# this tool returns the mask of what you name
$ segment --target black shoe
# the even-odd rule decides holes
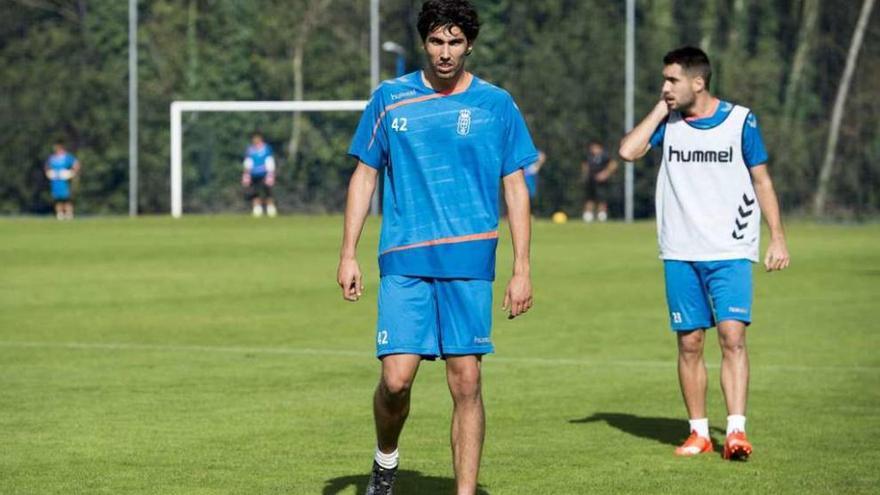
[[[374,460],[372,471],[365,495],[393,495],[393,486],[397,471],[397,467],[386,469],[380,466]]]

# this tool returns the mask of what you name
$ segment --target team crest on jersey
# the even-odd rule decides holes
[[[465,136],[469,134],[471,125],[471,111],[466,109],[459,111],[457,127],[457,133],[462,136]]]

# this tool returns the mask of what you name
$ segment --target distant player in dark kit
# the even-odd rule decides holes
[[[586,157],[581,166],[582,170],[582,178],[584,185],[584,194],[585,198],[582,218],[584,222],[590,223],[597,219],[601,222],[605,222],[608,217],[608,199],[610,192],[610,179],[617,169],[618,165],[617,161],[609,156],[602,144],[593,140],[587,147]]]
[[[530,224],[529,196],[522,170],[539,159],[523,118],[509,93],[465,71],[465,62],[474,45],[480,25],[475,8],[466,0],[431,0],[424,3],[417,22],[427,60],[425,69],[382,83],[373,94],[359,124],[349,152],[358,162],[349,186],[337,280],[345,300],[358,301],[364,288],[355,252],[381,168],[385,170],[382,225],[379,252],[378,320],[375,339],[382,370],[373,405],[377,444],[367,494],[391,494],[398,463],[398,441],[409,411],[410,391],[422,359],[445,359],[447,380],[453,403],[451,441],[457,494],[476,494],[485,425],[481,388],[482,357],[492,352],[492,297],[499,218],[499,190],[503,181],[515,260],[503,304],[511,318],[525,313],[532,305],[529,256]]]
[[[257,132],[251,135],[251,144],[246,150],[243,165],[242,185],[246,188],[246,194],[251,202],[253,216],[261,217],[264,212],[270,217],[275,217],[277,213],[272,192],[275,182],[276,164],[271,146],[265,142],[261,133]]]
[[[790,264],[777,198],[767,169],[768,158],[755,115],[746,107],[718,99],[709,92],[711,68],[707,55],[699,48],[685,47],[670,51],[664,58],[662,97],[651,112],[621,141],[619,156],[631,162],[643,157],[652,146],[662,151],[662,161],[656,185],[656,211],[660,258],[663,259],[670,324],[677,337],[679,382],[689,418],[691,435],[674,453],[685,457],[713,451],[706,410],[707,374],[703,356],[705,329],[716,326],[722,352],[721,383],[728,412],[724,459],[746,459],[753,451],[744,429],[749,377],[749,362],[746,344],[746,328],[751,322],[752,296],[752,263],[759,260],[760,219],[763,211],[771,236],[764,259],[766,271],[783,270]]]
[[[74,215],[73,197],[71,183],[72,179],[79,173],[81,166],[76,157],[67,151],[63,143],[59,141],[53,145],[54,151],[46,161],[44,168],[46,176],[49,179],[56,217],[60,220],[68,220],[73,219]]]

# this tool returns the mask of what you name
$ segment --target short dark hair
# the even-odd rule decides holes
[[[712,73],[709,59],[706,53],[701,49],[691,46],[685,46],[673,50],[669,52],[664,56],[663,61],[664,65],[679,64],[688,75],[692,77],[698,76],[703,78],[707,89],[709,87]]]
[[[259,138],[263,139],[264,136],[263,135],[261,131],[255,131],[251,133],[251,139],[259,137]]]
[[[423,4],[418,17],[417,26],[422,41],[426,40],[429,34],[439,27],[451,28],[453,26],[460,28],[470,44],[478,37],[480,26],[480,21],[476,10],[469,0],[427,0]]]

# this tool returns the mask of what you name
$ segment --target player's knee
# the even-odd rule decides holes
[[[679,354],[685,357],[701,357],[703,353],[704,343],[704,332],[700,331],[694,331],[689,334],[680,336],[678,342]]]
[[[469,400],[478,400],[481,396],[481,382],[479,370],[475,369],[473,370],[466,370],[453,373],[450,373],[448,378],[450,391],[455,401]]]
[[[391,398],[399,398],[407,395],[411,389],[413,381],[411,377],[398,374],[387,374],[383,376],[381,388],[385,395]]]
[[[723,353],[731,355],[741,354],[746,352],[746,343],[744,338],[725,338],[720,340],[720,343]]]

